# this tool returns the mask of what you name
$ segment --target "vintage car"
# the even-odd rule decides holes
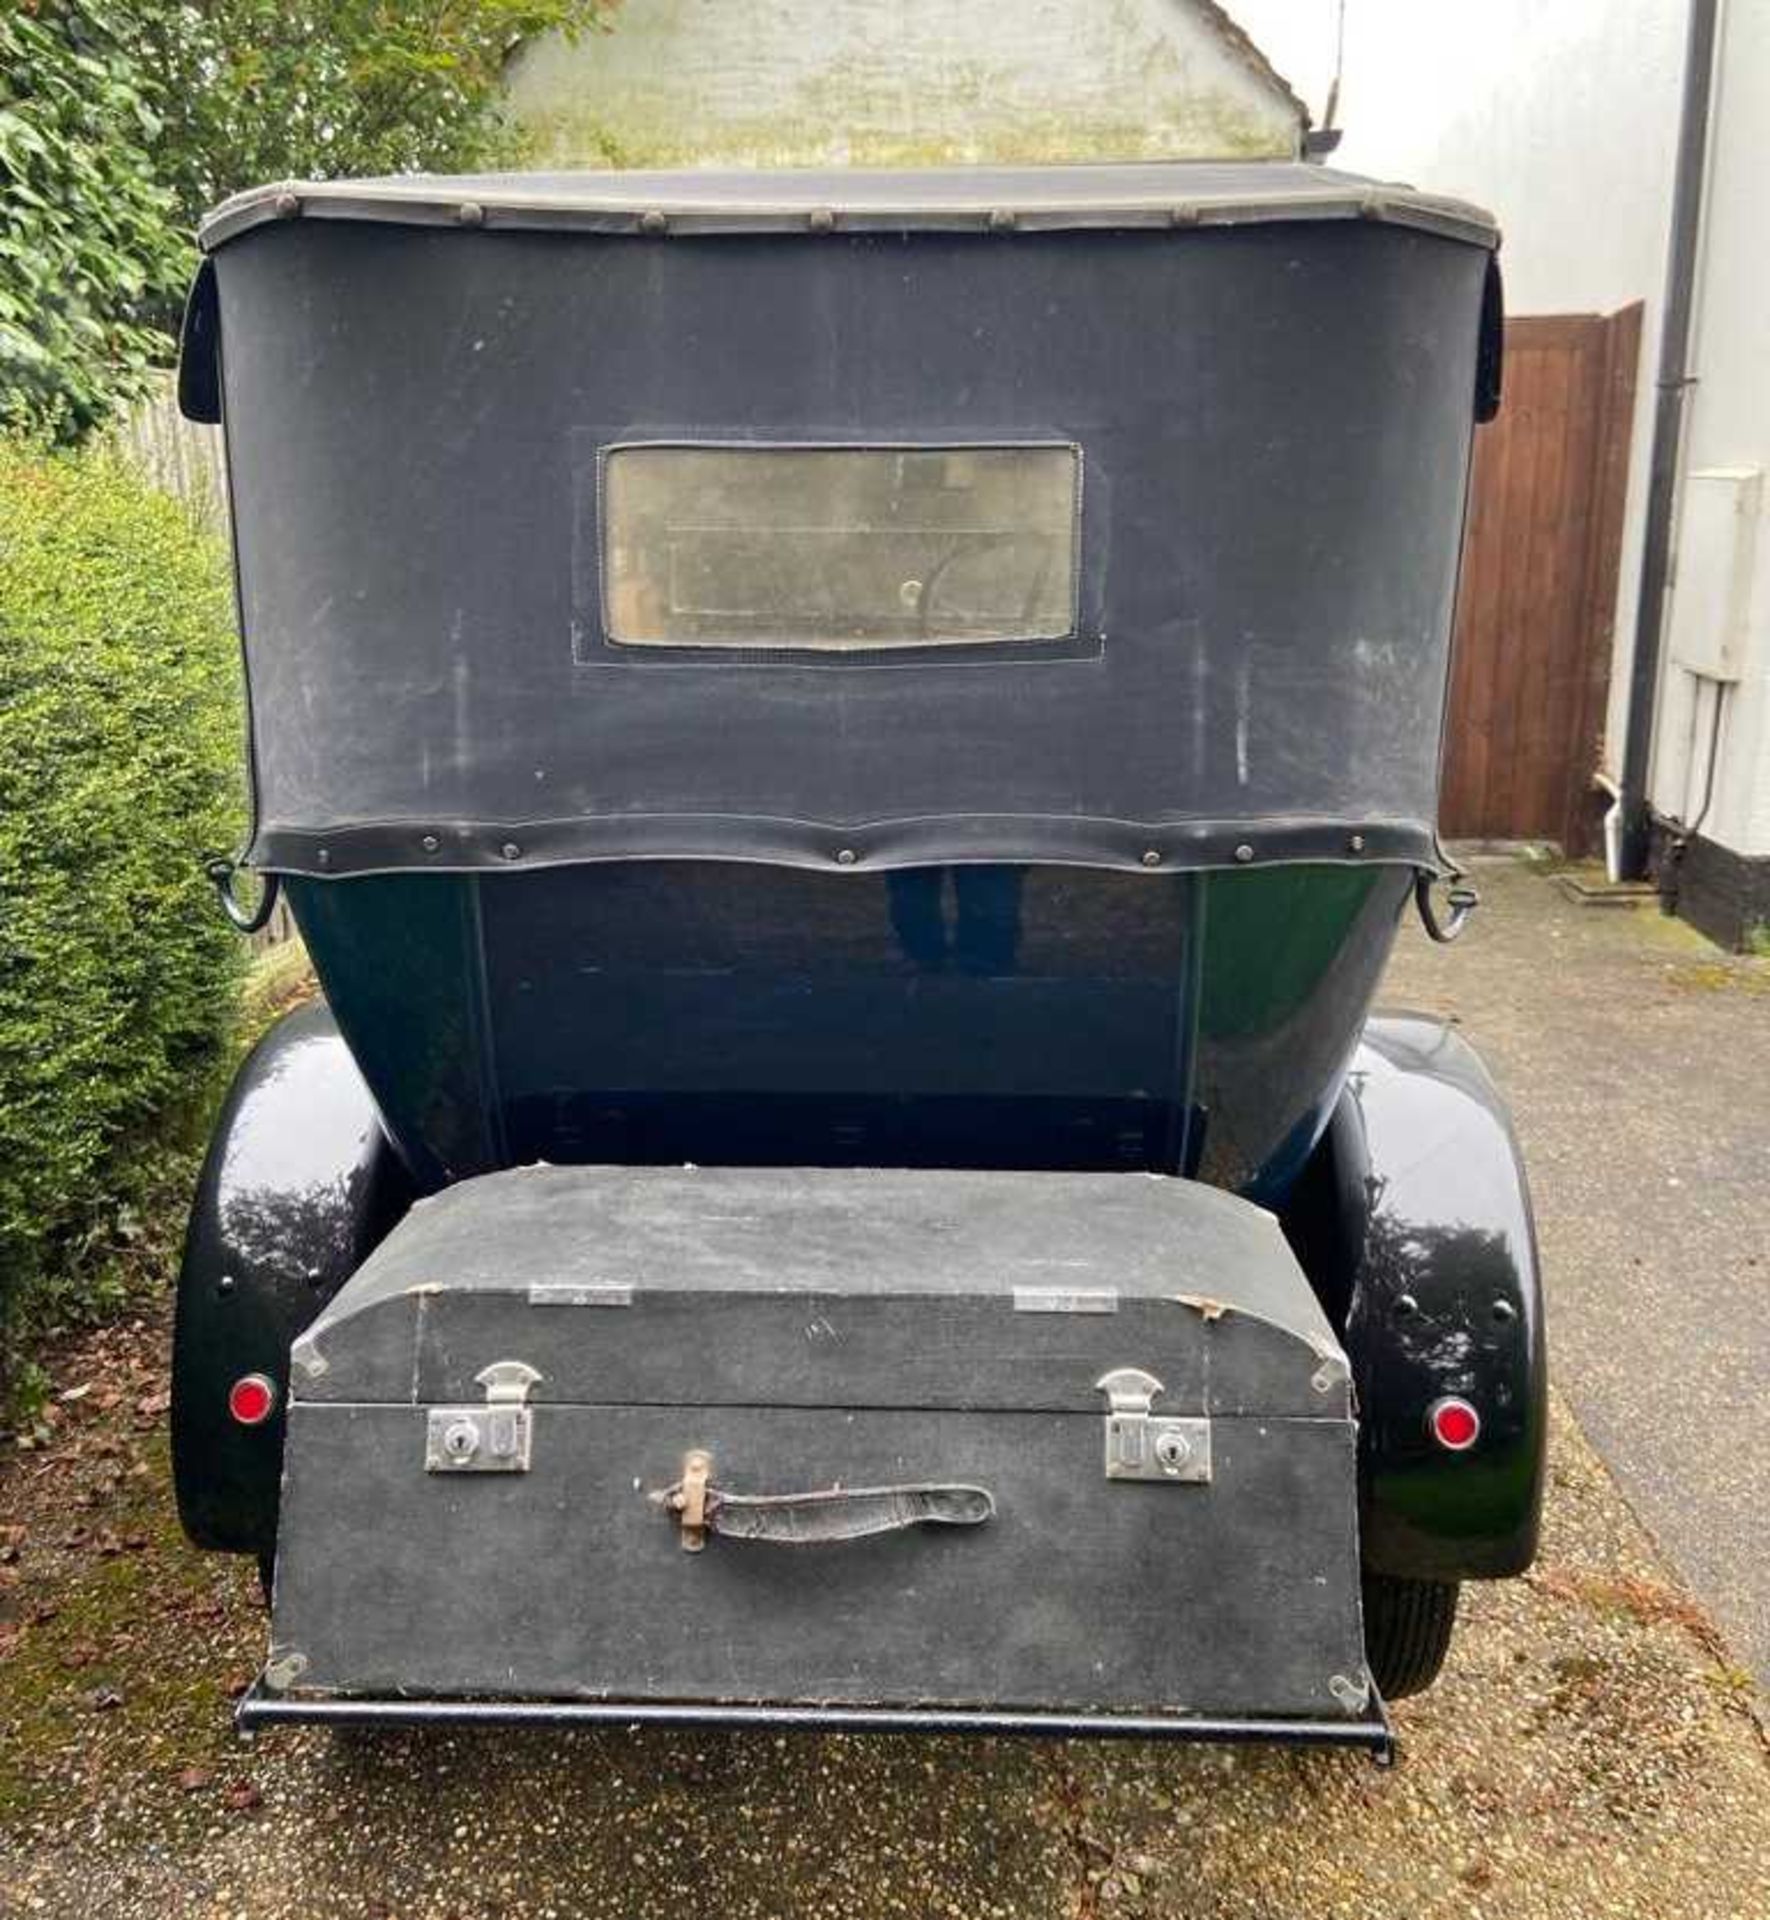
[[[224,904],[249,925],[281,888],[324,991],[273,1029],[239,1073],[201,1179],[180,1286],[172,1411],[178,1503],[197,1543],[258,1557],[272,1598],[269,1656],[240,1720],[742,1723],[1257,1738],[1389,1748],[1387,1700],[1427,1685],[1447,1651],[1460,1581],[1520,1573],[1535,1545],[1546,1425],[1543,1338],[1531,1210],[1504,1108],[1470,1047],[1439,1022],[1370,1011],[1402,915],[1449,936],[1469,911],[1434,826],[1449,644],[1473,427],[1498,404],[1500,308],[1493,223],[1471,207],[1297,162],[820,173],[511,175],[282,185],[238,196],[207,221],[180,372],[185,411],[224,424],[250,698],[256,900],[217,862]]]

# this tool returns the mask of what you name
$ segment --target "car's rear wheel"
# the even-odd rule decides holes
[[[1450,1647],[1458,1603],[1459,1584],[1400,1577],[1366,1571],[1363,1578],[1363,1611],[1367,1663],[1376,1688],[1386,1701],[1422,1692],[1436,1679]]]

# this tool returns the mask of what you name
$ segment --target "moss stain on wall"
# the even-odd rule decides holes
[[[833,141],[826,121],[808,115],[766,114],[720,127],[716,136],[685,126],[674,115],[628,113],[612,126],[597,106],[563,107],[527,117],[519,130],[516,165],[540,169],[613,168],[850,166],[891,167],[1193,158],[1257,159],[1291,157],[1252,116],[1238,114],[1226,103],[1201,101],[1196,111],[1160,127],[1135,119],[1032,123],[1019,129],[992,129],[985,138],[854,125]]]
[[[919,0],[892,8],[862,7],[853,0],[790,0],[735,27],[735,16],[674,0],[626,0],[611,32],[569,46],[544,40],[518,55],[511,68],[510,105],[522,164],[550,168],[833,165],[882,166],[1199,158],[1291,158],[1299,148],[1301,117],[1281,86],[1258,75],[1181,0],[1001,0],[987,13],[931,12],[918,33]]]

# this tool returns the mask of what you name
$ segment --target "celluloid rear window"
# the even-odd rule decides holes
[[[647,445],[611,446],[603,454],[604,625],[611,642],[632,646],[848,651],[1066,639],[1076,631],[1081,454],[1068,444],[913,446]]]

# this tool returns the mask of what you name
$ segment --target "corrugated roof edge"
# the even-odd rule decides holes
[[[204,219],[198,239],[207,253],[266,223],[300,217],[395,224],[660,234],[940,230],[1025,231],[1214,226],[1364,218],[1492,248],[1500,242],[1493,216],[1468,203],[1289,160],[1239,163],[1186,162],[902,171],[590,172],[563,174],[427,175],[264,185],[233,196]]]

